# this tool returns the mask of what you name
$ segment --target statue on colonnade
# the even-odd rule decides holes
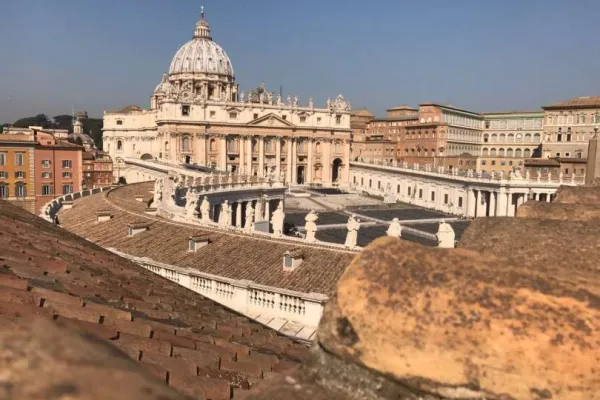
[[[254,209],[252,205],[252,202],[248,202],[246,205],[245,214],[245,223],[244,227],[247,233],[251,233],[253,228]]]
[[[398,218],[393,218],[392,222],[391,222],[389,227],[387,230],[387,236],[399,238],[401,237],[402,227],[399,222]]]
[[[226,228],[230,226],[231,224],[231,208],[229,205],[228,200],[224,200],[224,201],[221,206],[221,210],[219,215],[219,219],[218,223],[220,228]]]
[[[439,225],[436,235],[438,243],[438,247],[443,248],[455,248],[455,233],[453,229],[450,224],[449,224],[442,220]]]
[[[206,196],[204,196],[200,206],[201,218],[202,222],[209,223],[211,222],[210,217],[210,204],[208,201]]]
[[[345,243],[345,247],[351,249],[356,247],[357,243],[358,235],[358,231],[360,228],[360,221],[353,213],[349,218],[346,226],[348,231]]]
[[[278,238],[282,236],[285,214],[282,205],[283,201],[280,201],[277,209],[273,212],[271,221],[273,232],[273,237]]]
[[[317,227],[316,222],[318,218],[318,214],[312,209],[305,217],[305,229],[306,233],[305,240],[309,243],[314,243],[316,240],[316,235]]]

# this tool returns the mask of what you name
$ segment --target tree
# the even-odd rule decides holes
[[[53,117],[53,128],[58,129],[65,129],[71,132],[72,130],[73,119],[72,115],[66,115],[62,114],[64,115],[58,115]]]
[[[93,139],[95,144],[98,149],[102,149],[103,145],[102,133],[103,123],[103,119],[93,118],[89,118],[84,120],[83,124],[84,132],[88,133],[89,136]]]
[[[32,126],[40,126],[43,128],[50,128],[54,125],[48,118],[45,114],[39,114],[34,117],[30,117],[22,118],[16,121],[13,125],[14,127],[25,128]]]

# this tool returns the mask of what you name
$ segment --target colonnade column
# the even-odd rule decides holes
[[[242,227],[242,209],[243,203],[242,201],[238,201],[236,204],[236,210],[235,219],[236,217],[235,226],[238,227]]]
[[[264,139],[261,135],[258,139],[259,152],[258,153],[259,169],[258,174],[259,178],[264,176]]]
[[[281,152],[281,141],[280,137],[276,137],[275,141],[276,145],[276,161],[275,166],[276,180],[279,180],[280,178]]]
[[[513,203],[513,193],[508,193],[507,196],[507,202],[508,200],[507,209],[507,216],[512,217],[516,216],[515,215],[515,206]]]
[[[254,216],[255,221],[261,221],[263,217],[262,203],[261,202],[262,199],[258,198],[256,202],[255,213],[255,218]]]
[[[551,202],[551,196],[553,196],[549,193],[547,193],[546,196],[546,202]]]
[[[308,140],[308,153],[307,170],[305,174],[306,180],[305,178],[305,183],[312,183],[312,178],[314,166],[313,165],[313,141],[310,137]]]
[[[267,197],[265,200],[264,220],[270,220],[270,201]]]
[[[501,187],[498,193],[497,194],[498,197],[497,202],[497,209],[496,216],[503,217],[507,215],[507,193],[506,193],[504,188]]]
[[[482,194],[480,190],[476,190],[474,194],[475,194],[475,217],[481,217],[481,206]]]
[[[467,192],[467,212],[466,216],[469,217],[474,217],[476,216],[475,211],[476,201],[476,197],[473,189],[468,189]]]
[[[489,216],[491,217],[495,217],[496,215],[496,200],[497,192],[493,191],[490,191],[490,196],[489,205],[490,203],[489,212]]]

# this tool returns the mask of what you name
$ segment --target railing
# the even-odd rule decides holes
[[[486,183],[487,182],[497,182],[505,184],[516,183],[520,185],[524,183],[531,184],[572,185],[584,184],[585,176],[577,176],[573,174],[569,176],[544,174],[528,175],[520,175],[478,171],[472,170],[463,171],[455,169],[449,170],[442,166],[436,167],[429,165],[410,164],[406,162],[388,162],[381,160],[372,160],[366,161],[351,161],[350,166],[371,168],[374,166],[383,170],[404,172],[426,176],[451,178],[458,181]]]
[[[60,209],[62,208],[65,201],[69,202],[79,198],[98,193],[106,191],[112,189],[114,186],[100,188],[88,189],[82,191],[69,194],[63,195],[52,200],[47,203],[41,208],[40,217],[50,222],[53,222],[54,218]]]
[[[284,319],[310,327],[316,327],[322,315],[324,306],[328,299],[326,295],[315,293],[302,293],[269,286],[260,285],[248,280],[236,280],[201,272],[191,268],[184,268],[158,262],[145,257],[136,257],[109,247],[108,250],[122,257],[130,260],[150,271],[200,294],[225,306],[248,316],[254,316],[258,315]]]

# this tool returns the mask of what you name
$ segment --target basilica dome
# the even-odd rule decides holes
[[[193,39],[183,45],[176,53],[172,60],[169,71],[169,76],[170,80],[174,80],[184,76],[187,78],[191,75],[219,75],[220,78],[228,78],[227,80],[234,81],[234,75],[233,67],[229,58],[225,51],[216,43],[212,39],[210,35],[210,28],[204,17],[203,12],[201,20],[197,22]]]

